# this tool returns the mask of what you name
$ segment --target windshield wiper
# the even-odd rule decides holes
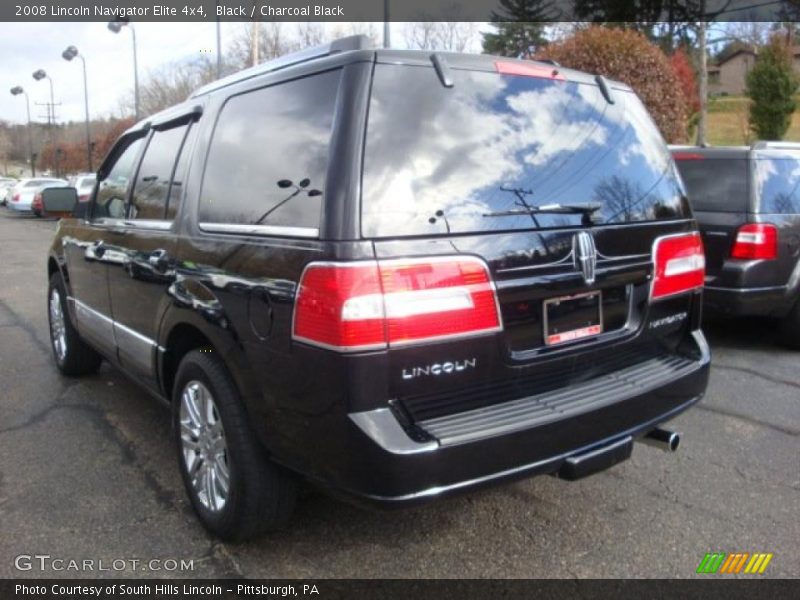
[[[589,216],[602,208],[602,205],[594,203],[586,204],[563,204],[555,203],[543,205],[512,209],[504,211],[498,211],[481,214],[484,217],[496,217],[543,214],[581,214]]]

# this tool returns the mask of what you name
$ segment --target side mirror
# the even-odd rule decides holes
[[[44,212],[49,216],[66,217],[72,216],[78,203],[78,197],[77,190],[72,187],[54,187],[43,189],[41,193]]]

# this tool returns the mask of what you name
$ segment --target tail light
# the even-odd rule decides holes
[[[547,65],[537,64],[530,62],[523,62],[497,61],[495,64],[496,71],[501,74],[532,77],[556,80],[557,81],[565,81],[565,77],[559,73],[558,69],[553,66]]]
[[[739,228],[731,253],[731,258],[747,260],[764,259],[777,259],[778,243],[778,234],[776,226],[772,224],[750,223]]]
[[[433,258],[345,263],[312,263],[305,270],[301,279],[296,301],[293,328],[293,338],[310,344],[342,351],[377,349],[432,340],[481,334],[501,330],[501,324],[495,290],[486,265],[474,257]]]
[[[656,239],[653,252],[655,269],[650,298],[655,299],[667,297],[703,287],[705,274],[705,260],[703,244],[698,232],[666,236]]]
[[[19,202],[20,197],[20,193],[18,192],[12,196],[12,201],[15,202]]]
[[[687,152],[682,152],[673,152],[673,156],[674,160],[678,161],[689,160],[702,160],[706,157],[699,153]]]

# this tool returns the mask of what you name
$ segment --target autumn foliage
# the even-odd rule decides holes
[[[670,62],[674,72],[678,79],[683,92],[687,110],[687,117],[690,117],[700,111],[701,105],[697,82],[696,73],[686,52],[681,47],[674,52],[670,58]]]
[[[666,55],[641,34],[631,30],[595,26],[578,32],[574,36],[549,45],[537,54],[537,58],[555,60],[563,66],[601,75],[628,84],[638,95],[647,108],[662,134],[669,143],[685,142],[687,138],[687,112],[681,84]]]
[[[44,170],[49,170],[54,173],[69,174],[88,171],[87,156],[87,149],[85,139],[79,142],[47,144],[43,147],[37,162],[37,168]],[[113,120],[103,131],[92,137],[95,144],[92,156],[92,165],[95,170],[102,160],[122,133],[134,124],[134,118]],[[60,148],[60,153],[56,153]]]

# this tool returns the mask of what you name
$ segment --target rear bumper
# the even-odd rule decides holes
[[[316,478],[323,484],[354,499],[384,506],[399,506],[418,503],[445,495],[531,475],[558,472],[570,458],[608,447],[615,457],[607,466],[628,457],[623,450],[631,439],[641,436],[698,402],[706,389],[711,355],[701,332],[692,333],[697,355],[683,362],[671,375],[662,372],[642,381],[640,385],[630,385],[630,377],[620,374],[617,387],[605,381],[592,389],[564,389],[546,398],[536,396],[491,407],[472,414],[463,413],[437,423],[418,423],[431,437],[413,441],[388,408],[350,414],[343,433],[347,441],[336,453],[328,453],[324,463],[325,476]],[[485,430],[475,426],[484,417]],[[591,388],[591,381],[582,386]]]
[[[710,313],[727,316],[753,316],[780,317],[785,315],[791,307],[791,300],[787,286],[778,286],[743,288],[734,288],[711,286],[704,287],[704,308]]]
[[[32,212],[32,204],[24,202],[17,202],[9,201],[7,205],[12,210],[19,212],[24,212],[28,213]]]

